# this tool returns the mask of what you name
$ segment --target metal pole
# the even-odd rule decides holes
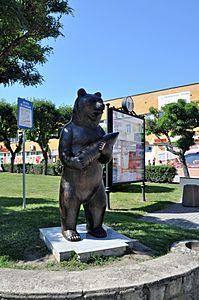
[[[146,201],[145,196],[145,182],[143,181],[141,185],[141,189],[142,201]]]
[[[109,178],[109,168],[108,164],[106,164],[105,168],[106,172],[105,170],[106,177],[105,178],[105,191],[107,196],[106,201],[107,201],[106,206],[106,210],[111,210],[110,203],[110,195]],[[111,132],[110,127],[110,119],[109,110],[110,104],[108,103],[107,102],[106,107],[107,111],[106,112],[107,130],[106,131],[107,133]]]
[[[108,166],[107,163],[105,169],[106,167],[106,182],[105,180],[106,185],[105,190],[107,197],[106,201],[107,199],[106,208],[107,210],[111,210],[110,205],[110,189],[108,179]]]
[[[26,207],[26,188],[25,173],[25,130],[24,128],[22,132],[23,142],[23,209],[27,208]]]

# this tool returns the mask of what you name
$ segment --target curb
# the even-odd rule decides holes
[[[114,266],[89,270],[72,272],[60,271],[41,271],[10,269],[0,269],[0,300],[29,299],[56,300],[65,299],[76,299],[81,300],[85,299],[100,300],[108,299],[113,300],[153,300],[190,299],[199,299],[199,251],[189,249],[188,253],[185,251],[178,251],[178,244],[173,246],[172,252],[164,256],[137,264],[129,264],[120,267]],[[180,249],[182,249],[182,242],[186,248],[187,241],[181,242]],[[195,242],[199,243],[198,241],[190,241]]]

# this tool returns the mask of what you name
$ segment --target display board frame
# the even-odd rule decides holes
[[[132,120],[131,123],[132,125],[134,120],[140,121],[140,124],[142,124],[142,132],[139,134],[142,134],[142,141],[138,143],[140,144],[138,145],[142,145],[142,151],[141,160],[140,158],[142,165],[142,177],[137,179],[133,178],[134,177],[130,178],[129,177],[124,180],[117,181],[113,180],[114,175],[113,172],[115,171],[113,167],[114,157],[115,153],[114,152],[114,147],[113,150],[113,157],[112,161],[108,164],[108,174],[106,174],[107,178],[106,179],[106,186],[108,185],[109,189],[110,188],[116,185],[126,184],[138,182],[145,182],[145,119],[143,116],[139,116],[134,113],[134,112],[130,113],[126,112],[122,109],[118,109],[114,107],[111,107],[107,106],[107,131],[108,133],[116,131],[121,131],[115,129],[114,118],[114,113],[117,113],[122,115],[121,119],[125,120],[125,116],[127,117],[126,119],[131,118],[128,120]],[[120,142],[120,133],[118,137],[118,141],[116,144]],[[137,147],[135,141],[132,141],[132,145],[134,142],[134,146]]]

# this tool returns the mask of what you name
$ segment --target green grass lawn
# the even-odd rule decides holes
[[[25,209],[22,208],[22,174],[0,173],[0,235],[1,239],[0,248],[0,267],[19,267],[18,261],[22,261],[20,266],[24,268],[26,267],[25,263],[33,257],[42,258],[48,254],[46,247],[39,237],[39,228],[56,226],[60,226],[58,201],[60,177],[36,175],[26,175],[26,201],[27,205]],[[148,212],[152,212],[161,208],[180,199],[181,191],[178,184],[160,184],[146,183],[146,202],[141,201],[141,189],[139,184],[123,185],[119,190],[118,186],[110,196],[111,210],[106,212],[105,217],[105,224],[125,235],[129,237],[138,239],[139,241],[155,250],[160,255],[167,253],[172,243],[179,240],[188,239],[198,239],[198,232],[185,230],[175,227],[164,225],[142,222],[139,218]],[[69,261],[62,263],[61,266],[68,269],[80,269],[87,266],[77,261],[75,257]],[[91,265],[102,264],[111,259],[92,259]],[[57,264],[54,260],[46,263],[46,268],[52,268]],[[84,214],[81,210],[79,218],[79,223],[85,223]]]

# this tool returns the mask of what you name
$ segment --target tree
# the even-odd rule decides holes
[[[199,126],[199,108],[198,103],[194,102],[186,103],[186,101],[180,98],[177,103],[171,103],[164,106],[160,112],[152,106],[149,110],[153,117],[153,119],[146,120],[146,134],[154,134],[158,139],[162,140],[162,136],[165,136],[167,138],[167,142],[165,144],[167,150],[174,154],[178,156],[181,163],[182,163],[184,174],[187,177],[189,177],[189,171],[186,163],[185,156],[185,152],[190,149],[190,146],[194,145],[194,136],[195,132],[194,129]],[[172,137],[175,137],[177,140],[172,144]]]
[[[1,0],[0,5],[0,83],[7,85],[17,82],[21,83],[26,86],[41,84],[43,80],[42,75],[36,70],[35,66],[38,64],[43,64],[47,61],[47,57],[52,51],[52,47],[41,43],[44,39],[51,38],[55,39],[63,35],[61,32],[62,25],[60,22],[60,18],[65,14],[71,14],[72,10],[68,5],[68,1],[54,0]]]
[[[33,129],[27,132],[27,139],[29,139],[39,144],[40,148],[41,148],[44,159],[44,172],[45,176],[47,174],[48,156],[49,150],[49,146],[48,144],[50,139],[53,138],[56,133],[57,128],[59,119],[58,114],[58,113],[54,104],[49,101],[41,100],[34,100],[33,102],[34,116],[34,125]]]
[[[33,129],[27,132],[27,139],[29,139],[39,144],[40,148],[41,148],[44,159],[44,174],[47,175],[48,158],[50,149],[49,148],[49,140],[53,138],[58,138],[58,132],[60,127],[63,126],[64,122],[63,115],[62,115],[60,110],[56,108],[54,104],[52,102],[44,100],[33,100],[34,118],[34,125]],[[64,109],[62,106],[62,112],[65,113]],[[72,108],[71,111],[72,113]]]
[[[65,124],[69,122],[71,118],[72,114],[72,107],[68,105],[61,105],[58,109],[59,117],[59,121],[58,136],[59,136],[61,129],[63,126]]]
[[[11,173],[13,173],[14,167],[14,161],[17,153],[21,151],[22,145],[22,136],[19,137],[18,141],[15,145],[15,150],[11,145],[11,139],[17,137],[18,129],[17,124],[16,109],[16,105],[12,105],[7,103],[3,100],[0,100],[0,142],[3,142],[6,148],[10,151],[11,155]]]

